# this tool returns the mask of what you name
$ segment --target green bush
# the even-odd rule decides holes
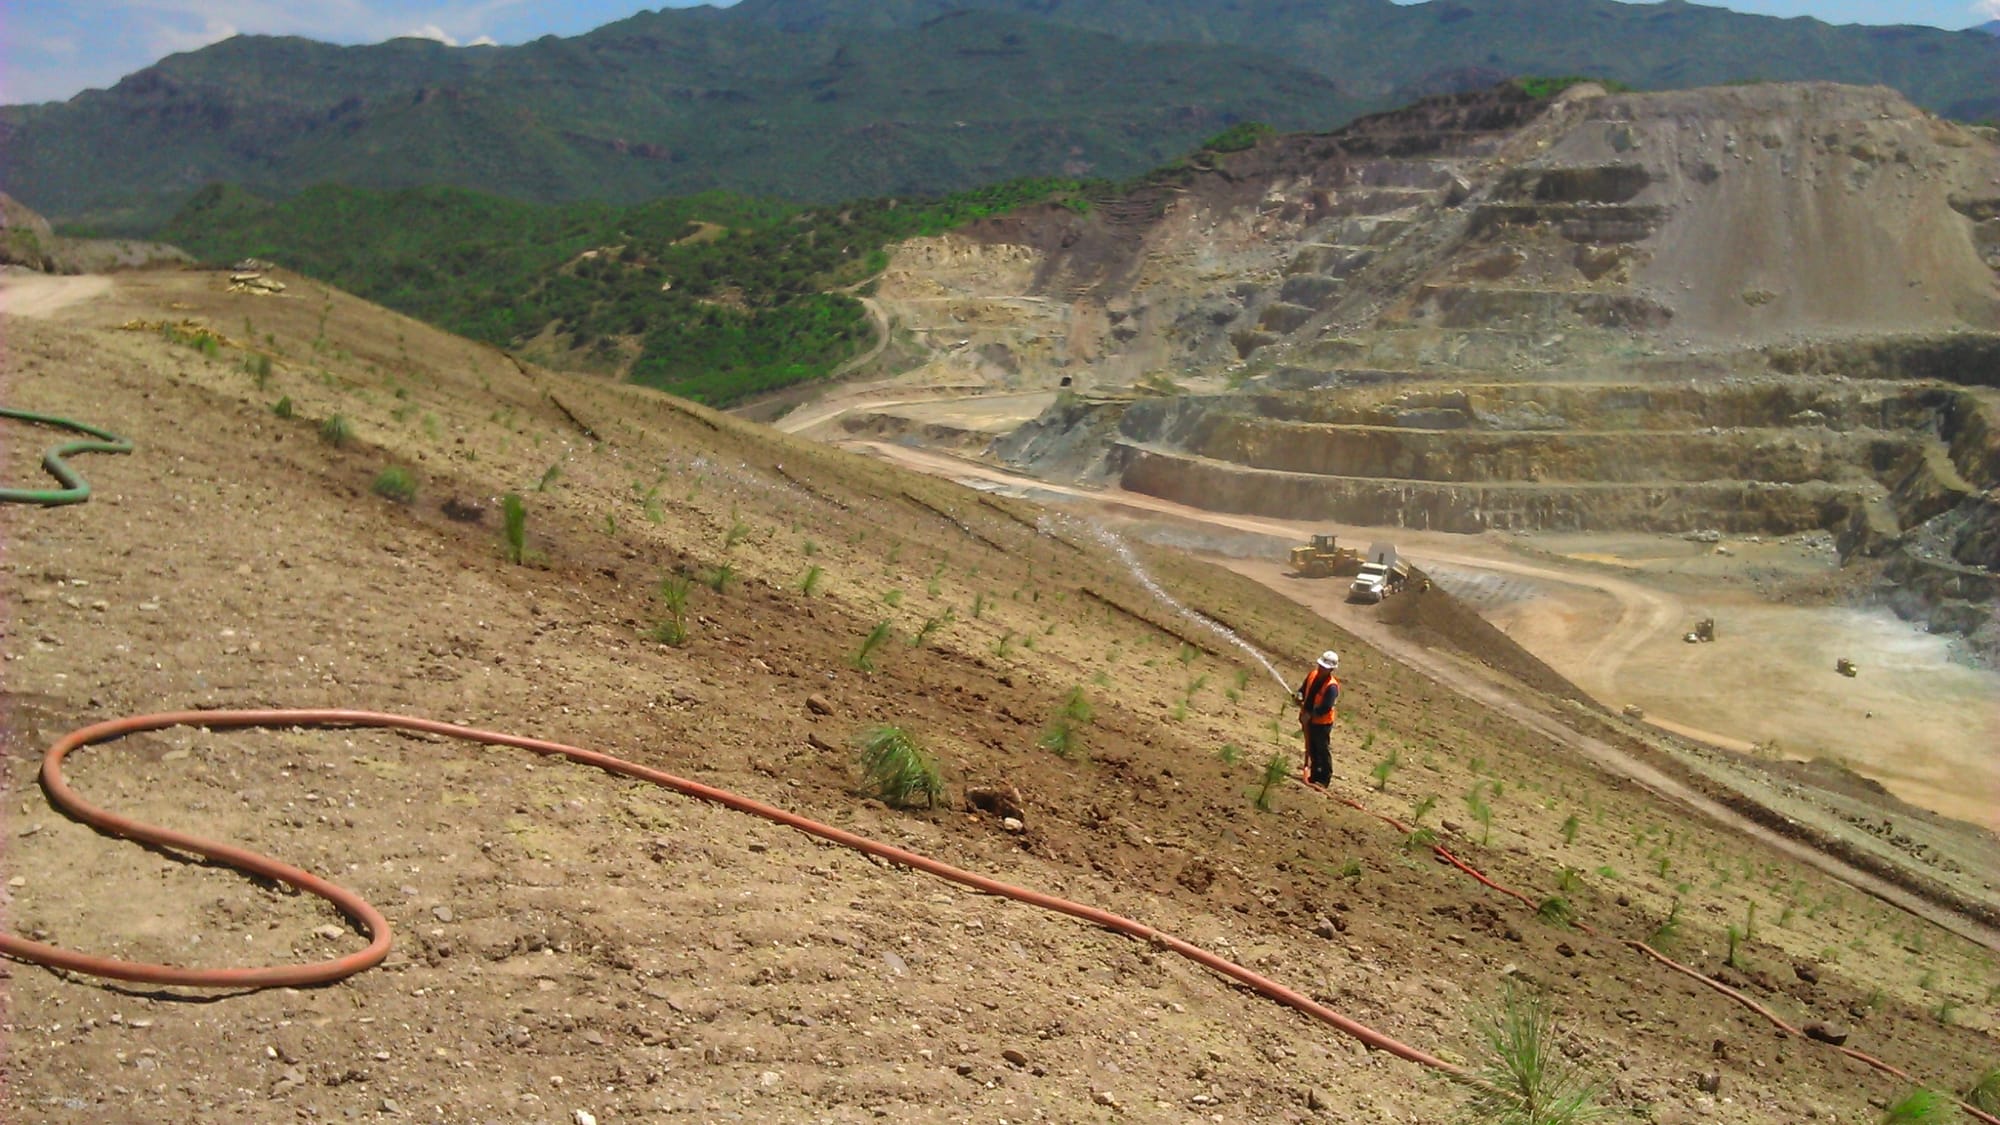
[[[858,738],[864,789],[893,807],[908,807],[920,796],[928,808],[944,795],[944,788],[936,761],[906,732],[896,726],[882,725],[865,730]]]

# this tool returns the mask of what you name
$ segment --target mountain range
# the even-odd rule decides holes
[[[239,37],[173,57],[63,103],[0,108],[0,187],[69,227],[149,231],[203,184],[225,180],[273,196],[331,180],[374,189],[449,184],[539,201],[594,199],[621,202],[714,189],[808,201],[943,192],[1026,174],[1121,178],[1150,168],[1240,121],[1265,121],[1284,129],[1330,129],[1362,112],[1525,74],[1593,74],[1643,88],[1808,78],[1893,86],[1930,111],[1967,120],[2000,116],[2000,43],[1991,35],[1916,27],[1858,27],[1750,16],[1677,1],[1640,5],[1601,0],[1437,0],[1409,7],[1376,0],[746,0],[732,7],[647,11],[571,39],[548,37],[516,47],[453,48],[413,38],[348,48],[293,38]]]

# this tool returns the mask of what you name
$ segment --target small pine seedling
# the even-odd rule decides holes
[[[671,574],[662,579],[659,589],[659,593],[668,615],[653,627],[651,634],[654,639],[667,645],[680,646],[687,641],[689,633],[686,624],[686,607],[692,583],[686,575]]]
[[[1217,756],[1225,766],[1233,766],[1241,759],[1242,749],[1234,743],[1225,743],[1217,750]]]
[[[562,474],[562,468],[560,462],[550,464],[542,474],[535,488],[537,493],[546,493],[556,482]]]
[[[1681,903],[1678,898],[1673,901],[1668,914],[1649,937],[1646,944],[1657,950],[1665,951],[1671,948],[1678,940],[1680,929],[1679,914]]]
[[[1570,1066],[1557,1045],[1554,1019],[1543,1000],[1520,993],[1510,981],[1499,1010],[1492,1015],[1486,1029],[1487,1061],[1478,1074],[1484,1083],[1475,1089],[1471,1109],[1475,1119],[1512,1125],[1578,1125],[1604,1116],[1609,1110],[1596,1104],[1599,1089],[1585,1075]]]
[[[865,789],[892,807],[908,807],[921,797],[927,807],[932,807],[943,796],[944,788],[936,762],[908,733],[897,727],[884,725],[865,730],[859,738],[860,761]]]
[[[800,582],[800,591],[807,596],[813,595],[817,589],[824,574],[823,568],[816,564],[808,566]]]
[[[514,565],[522,565],[526,562],[525,529],[526,514],[524,502],[518,494],[509,492],[502,497],[503,543],[507,560]]]
[[[294,406],[289,396],[283,396],[270,407],[276,418],[288,420],[295,416]]]
[[[1890,1106],[1882,1120],[1882,1125],[1947,1125],[1956,1114],[1949,1098],[1935,1091],[1919,1087],[1910,1091]]]
[[[1274,791],[1290,776],[1291,770],[1288,760],[1281,754],[1273,754],[1266,764],[1253,802],[1258,811],[1271,811]]]
[[[1580,827],[1580,823],[1577,815],[1571,814],[1562,824],[1560,829],[1565,845],[1572,845]]]
[[[1963,1100],[1968,1104],[1984,1112],[1991,1113],[2000,1113],[2000,1065],[1987,1069],[1973,1079],[1965,1091]]]
[[[1371,771],[1371,776],[1375,781],[1375,787],[1378,792],[1385,791],[1388,779],[1400,763],[1400,757],[1399,750],[1392,748],[1388,756],[1378,762]],[[1368,740],[1373,741],[1372,733]]]
[[[735,568],[728,564],[718,564],[706,570],[703,581],[705,585],[719,594],[725,592],[729,584],[735,577]]]
[[[1574,924],[1576,916],[1573,906],[1562,896],[1548,896],[1538,906],[1536,912],[1537,919],[1545,924],[1561,928],[1569,928]]]
[[[322,441],[336,449],[344,447],[353,437],[353,430],[350,422],[342,414],[334,414],[321,421],[318,432]]]
[[[414,476],[408,469],[398,466],[387,466],[375,478],[371,487],[375,494],[398,504],[408,504],[416,497],[417,485]]]
[[[874,672],[873,654],[890,639],[892,632],[890,622],[880,621],[871,631],[851,659],[851,664],[858,670],[866,672]]]

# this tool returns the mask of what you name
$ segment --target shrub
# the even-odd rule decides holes
[[[927,808],[933,806],[945,791],[935,760],[919,746],[908,733],[897,727],[885,725],[867,729],[859,738],[861,767],[865,789],[892,807],[907,807],[921,796]]]
[[[337,413],[320,422],[318,433],[322,441],[336,449],[344,447],[352,438],[353,432],[351,424],[343,415]]]
[[[525,531],[526,512],[524,502],[518,494],[509,492],[502,497],[503,535],[503,545],[507,560],[514,565],[522,565],[526,562]]]
[[[379,496],[401,504],[408,504],[415,498],[417,486],[414,476],[408,469],[398,466],[389,466],[382,469],[373,481],[372,491]]]
[[[1556,1045],[1554,1020],[1543,1000],[1522,994],[1509,982],[1500,1010],[1493,1014],[1486,1029],[1487,1061],[1478,1074],[1487,1085],[1475,1091],[1471,1109],[1478,1120],[1496,1125],[1574,1125],[1604,1116],[1608,1110],[1595,1104],[1598,1089],[1587,1077],[1567,1063]]]

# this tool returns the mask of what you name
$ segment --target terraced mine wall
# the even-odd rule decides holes
[[[1634,530],[1673,532],[1710,528],[1733,533],[1789,533],[1844,524],[1869,501],[1861,490],[1825,484],[1788,485],[1749,481],[1694,482],[1658,485],[1463,483],[1337,477],[1254,469],[1121,442],[1108,455],[1112,473],[1126,489],[1205,508],[1290,519],[1314,519],[1470,533],[1491,529]]]

